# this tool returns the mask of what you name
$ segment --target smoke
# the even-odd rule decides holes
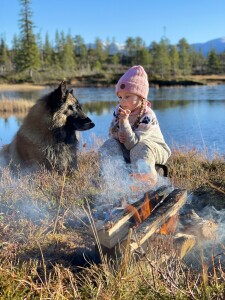
[[[113,206],[117,200],[122,197],[129,196],[131,195],[130,187],[132,183],[129,166],[127,167],[123,159],[118,156],[114,156],[113,159],[105,159],[101,167],[101,173],[103,180],[102,193],[99,198],[99,202],[103,203],[107,203]]]
[[[215,238],[216,243],[223,244],[224,244],[224,250],[225,248],[225,209],[218,210],[213,206],[206,206],[206,207],[202,209],[201,215],[204,219],[209,220],[213,220],[218,226],[216,233]]]
[[[7,163],[5,159],[1,154],[1,149],[0,152],[0,169],[2,167],[6,167],[7,165]]]
[[[170,184],[168,178],[162,177],[158,175],[158,180],[157,184],[153,188],[149,180],[144,180],[137,177],[139,176],[134,176],[134,170],[132,169],[130,164],[126,164],[124,160],[121,156],[111,156],[110,158],[108,157],[101,161],[101,173],[102,181],[101,192],[98,196],[95,202],[96,203],[96,207],[100,207],[99,211],[104,210],[111,209],[116,207],[125,208],[126,204],[130,203],[131,204],[138,200],[142,198],[145,193],[150,190],[155,190],[161,186]],[[150,167],[144,160],[140,160],[136,162],[135,174],[148,175],[151,171]]]

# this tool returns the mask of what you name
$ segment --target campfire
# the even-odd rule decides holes
[[[179,253],[180,257],[184,257],[189,250],[194,246],[199,237],[203,238],[212,239],[216,232],[217,226],[213,221],[202,220],[195,212],[195,222],[187,222],[187,220],[182,224],[179,213],[181,209],[187,201],[187,191],[184,189],[175,189],[170,185],[164,185],[154,191],[152,190],[146,192],[142,198],[133,202],[123,198],[116,202],[115,205],[101,205],[93,209],[92,218],[92,223],[90,227],[90,232],[96,236],[107,253],[107,249],[112,252],[119,244],[120,249],[123,245],[127,245],[128,235],[129,237],[129,243],[131,252],[136,251],[146,245],[150,238],[156,235],[171,235],[174,239],[174,243],[179,249]]]

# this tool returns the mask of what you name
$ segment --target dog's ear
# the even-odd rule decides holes
[[[47,104],[50,109],[54,111],[55,110],[64,102],[68,93],[67,86],[66,87],[66,82],[67,81],[63,80],[62,81],[58,87],[57,89],[56,89],[51,93],[47,99]]]
[[[64,98],[66,94],[67,90],[66,82],[65,79],[63,79],[59,87],[61,88],[62,98]]]
[[[66,81],[64,80],[62,80],[60,84],[56,90],[54,91],[55,95],[56,98],[61,99],[65,97],[66,95],[67,90]]]

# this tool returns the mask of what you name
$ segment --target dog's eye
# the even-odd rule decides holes
[[[73,110],[74,108],[74,106],[73,105],[69,105],[68,108],[69,110]]]
[[[81,109],[81,105],[78,103],[75,104],[76,109]]]

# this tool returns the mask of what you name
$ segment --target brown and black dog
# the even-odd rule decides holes
[[[0,161],[6,165],[17,166],[24,168],[29,168],[33,170],[43,165],[48,169],[54,169],[61,172],[77,167],[78,131],[83,131],[93,128],[95,125],[87,116],[83,111],[78,101],[73,95],[73,90],[67,89],[65,81],[62,81],[58,88],[37,101],[35,105],[30,110],[21,127],[10,144],[3,146],[0,152]]]

